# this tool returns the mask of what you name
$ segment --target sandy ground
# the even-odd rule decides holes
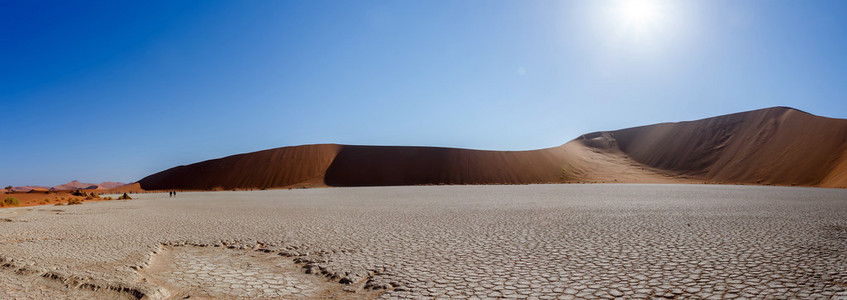
[[[63,207],[48,206],[0,209],[0,298],[184,298],[309,298],[494,297],[585,298],[619,297],[632,298],[668,297],[723,298],[827,298],[847,292],[847,190],[830,189],[744,186],[619,184],[568,184],[509,186],[435,186],[180,193],[175,199],[163,194],[139,194],[135,200],[95,202]]]

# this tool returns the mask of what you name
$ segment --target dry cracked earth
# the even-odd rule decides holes
[[[659,298],[692,299],[793,298],[847,299],[847,190],[807,188],[695,185],[573,184],[566,185],[339,188],[238,192],[180,193],[175,199],[163,194],[134,195],[135,200],[86,203],[82,205],[0,209],[0,299],[91,299],[338,298],[530,298],[541,299],[604,298]]]

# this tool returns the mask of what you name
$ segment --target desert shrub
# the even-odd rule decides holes
[[[133,199],[126,193],[123,194],[123,195],[118,198],[119,199],[124,200],[128,200]]]
[[[113,200],[113,198],[111,197],[106,197],[102,199],[106,200]]]
[[[77,205],[82,204],[82,201],[79,199],[69,199],[67,203],[67,205]]]
[[[3,205],[8,206],[16,206],[20,205],[20,201],[16,198],[12,197],[7,197],[2,203]]]

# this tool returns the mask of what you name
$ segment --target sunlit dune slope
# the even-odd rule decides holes
[[[175,167],[146,177],[139,181],[141,188],[148,190],[179,189],[202,190],[244,188],[267,188],[282,187],[309,182],[322,183],[324,173],[339,151],[340,146],[332,144],[322,144],[279,148],[225,157],[184,166]]]
[[[678,175],[688,175],[720,183],[738,183],[843,187],[847,186],[847,165],[845,153],[847,149],[847,120],[819,117],[792,108],[776,107],[687,122],[657,124],[608,132],[619,149],[634,160],[654,168],[666,170]]]

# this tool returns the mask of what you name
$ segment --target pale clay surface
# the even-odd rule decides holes
[[[567,185],[391,187],[195,193],[133,195],[136,200],[96,202],[73,206],[52,206],[0,209],[0,299],[95,298],[276,298],[501,298],[569,299],[574,298],[836,298],[847,291],[847,190],[750,186],[573,184]]]

